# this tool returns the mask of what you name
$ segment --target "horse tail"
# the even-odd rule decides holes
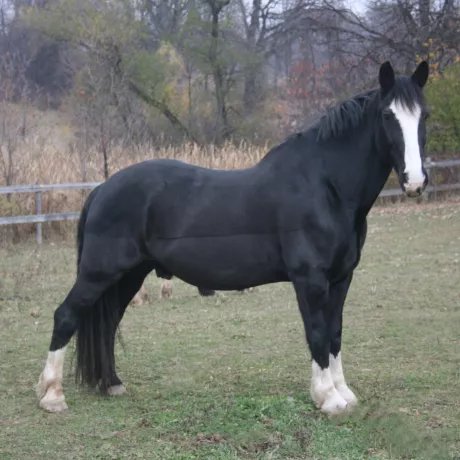
[[[76,338],[76,380],[78,384],[85,384],[91,387],[99,386],[103,393],[112,385],[112,380],[115,374],[115,360],[114,353],[115,339],[121,317],[122,306],[120,301],[119,290],[120,280],[104,292],[94,306],[86,311],[77,329]]]
[[[92,308],[85,311],[80,319],[76,334],[76,363],[75,375],[77,384],[85,384],[95,388],[98,384],[103,392],[111,385],[111,380],[115,372],[114,343],[119,321],[120,309],[118,291],[118,282],[103,294]],[[98,185],[88,196],[82,210],[77,229],[77,270],[79,272],[84,242],[84,231],[89,210],[100,188]]]
[[[83,248],[84,236],[84,231],[87,219],[88,214],[90,207],[96,196],[101,186],[101,184],[91,191],[86,200],[83,206],[78,223],[77,230],[77,273],[79,270]]]

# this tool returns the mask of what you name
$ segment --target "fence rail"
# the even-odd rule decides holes
[[[36,240],[39,245],[42,241],[42,223],[46,222],[59,221],[76,220],[80,217],[80,212],[59,213],[51,214],[42,214],[42,193],[49,191],[78,190],[84,190],[93,189],[102,182],[86,182],[84,183],[71,183],[44,185],[37,184],[33,185],[4,186],[0,187],[0,195],[5,194],[10,195],[18,193],[35,193],[36,214],[32,215],[5,217],[0,217],[0,225],[5,225],[29,223],[36,223]],[[435,168],[455,167],[460,166],[460,159],[455,159],[435,161],[427,160],[424,165],[428,172]],[[431,186],[427,186],[426,193],[456,190],[460,190],[460,182],[453,184],[446,184]],[[380,193],[379,197],[389,197],[403,195],[402,189],[385,189]]]

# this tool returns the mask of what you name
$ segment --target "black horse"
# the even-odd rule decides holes
[[[77,244],[81,244],[83,240],[84,230],[87,216],[91,205],[103,184],[100,184],[93,189],[89,194],[82,209],[78,229],[79,233],[77,237]],[[171,284],[172,274],[162,271],[158,266],[155,270],[157,277],[162,278],[164,281],[161,287],[161,298],[170,298],[172,291],[172,282]],[[216,291],[199,287],[197,287],[199,294],[203,297],[214,296]],[[79,266],[80,262],[78,261],[77,265]],[[79,250],[79,258],[81,253]]]
[[[58,412],[67,408],[62,388],[63,360],[66,346],[73,335],[77,333],[77,379],[112,395],[126,391],[115,371],[114,341],[117,328],[127,305],[151,270],[165,276],[176,276],[193,285],[215,290],[237,290],[270,283],[288,281],[293,283],[312,358],[311,395],[316,405],[329,414],[341,413],[356,403],[356,398],[345,382],[340,355],[343,305],[366,237],[366,217],[394,167],[402,188],[408,196],[419,196],[427,185],[427,176],[421,162],[426,141],[425,121],[427,113],[422,90],[428,78],[428,64],[422,61],[411,76],[395,76],[392,66],[387,62],[380,67],[378,88],[359,95],[336,106],[304,132],[292,136],[274,148],[254,167],[235,171],[210,170],[171,160],[153,160],[133,165],[113,175],[100,189],[79,225],[78,246],[78,274],[75,284],[54,315],[54,328],[47,361],[36,388],[41,407],[48,411]]]

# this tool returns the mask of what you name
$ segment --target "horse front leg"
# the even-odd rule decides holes
[[[350,273],[350,275],[343,281],[332,287],[330,291],[330,305],[332,313],[332,332],[330,348],[330,365],[333,382],[336,388],[342,397],[348,404],[349,407],[351,408],[357,405],[357,398],[351,389],[347,386],[344,375],[342,363],[341,345],[342,337],[342,322],[344,303],[354,274]]]
[[[331,321],[332,317],[329,299],[329,283],[324,274],[319,271],[316,271],[307,275],[295,276],[293,280],[299,307],[305,328],[306,336],[312,359],[312,374],[310,392],[315,405],[328,415],[337,415],[347,411],[347,402],[335,387],[330,365],[331,341]]]

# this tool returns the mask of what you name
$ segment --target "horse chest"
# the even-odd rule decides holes
[[[331,280],[342,277],[355,267],[359,257],[358,235],[346,219],[304,219],[300,228],[282,232],[280,238],[283,249],[284,258],[289,271],[300,274],[318,268],[326,272]]]

